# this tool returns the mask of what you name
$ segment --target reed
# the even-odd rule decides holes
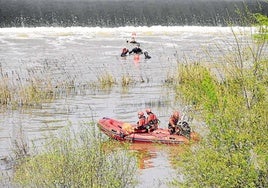
[[[106,72],[102,74],[97,77],[100,88],[104,89],[106,88],[110,88],[116,84],[116,80],[111,73],[107,72]]]
[[[62,81],[54,79],[56,78],[51,79],[48,75],[49,73],[44,70],[38,71],[30,70],[25,74],[20,73],[13,71],[11,73],[3,72],[1,64],[0,65],[0,105],[7,107],[11,107],[13,108],[25,106],[35,106],[39,105],[44,102],[49,102],[59,97],[62,97],[63,93],[68,94],[71,90],[75,88],[74,81],[72,78]]]
[[[128,75],[122,75],[121,80],[121,85],[124,89],[125,88],[129,86],[134,83],[135,83],[134,79],[132,78]]]
[[[117,78],[113,75],[107,71],[102,71],[98,73],[97,74],[97,81],[92,83],[92,82],[88,84],[91,89],[93,88],[96,89],[110,89],[115,86],[121,86],[124,91],[127,87],[128,87],[136,83],[135,79],[134,79],[128,74],[124,74],[121,76]]]
[[[109,90],[113,87],[117,85],[121,85],[124,90],[128,87],[136,82],[132,77],[127,74],[123,74],[121,77],[115,78],[115,76],[108,71],[100,70],[94,70],[97,75],[97,82],[90,82],[83,84],[75,82],[76,75],[72,76],[67,72],[63,69],[60,77],[54,76],[56,75],[51,76],[50,67],[46,67],[51,63],[45,60],[43,68],[35,70],[36,69],[29,69],[26,74],[19,73],[14,71],[11,73],[3,72],[2,67],[0,62],[0,104],[5,107],[10,107],[14,108],[21,107],[27,107],[38,106],[44,102],[50,102],[58,98],[66,97],[68,95],[75,94],[79,90],[84,91],[88,89],[103,90]],[[52,62],[57,66],[57,62]]]
[[[0,83],[0,104],[3,105],[7,105],[10,101],[12,97],[12,96],[11,92],[12,93],[8,86],[8,83],[7,78],[6,80],[5,78],[1,80]]]

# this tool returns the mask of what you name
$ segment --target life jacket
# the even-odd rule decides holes
[[[138,127],[142,127],[146,124],[146,120],[145,116],[141,116],[143,117],[140,117],[138,122],[137,123]]]
[[[151,125],[158,124],[158,120],[155,114],[151,113],[149,114],[148,115],[147,120],[147,124]]]
[[[178,125],[177,124],[179,120],[180,119],[176,119],[173,115],[170,117],[170,119],[173,123],[174,125]],[[170,121],[169,124],[171,127]]]

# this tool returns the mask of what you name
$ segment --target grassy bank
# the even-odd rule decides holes
[[[268,187],[268,137],[268,115],[268,60],[264,53],[266,42],[263,38],[256,40],[250,45],[243,45],[235,35],[236,45],[230,56],[223,58],[222,63],[215,59],[215,67],[212,68],[204,65],[200,62],[185,65],[179,64],[178,69],[178,75],[174,87],[176,92],[186,103],[194,106],[196,110],[200,112],[202,120],[208,125],[209,133],[198,146],[189,149],[184,154],[177,157],[178,166],[183,169],[184,179],[182,183],[174,179],[173,184],[183,187]]]

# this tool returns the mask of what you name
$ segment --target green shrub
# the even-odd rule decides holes
[[[209,70],[199,65],[189,65],[194,73],[181,78],[182,82],[177,87],[177,92],[187,96],[188,101],[194,101],[197,105],[201,107],[203,116],[210,130],[210,134],[205,138],[195,150],[190,150],[180,157],[178,165],[183,167],[183,173],[185,176],[184,182],[173,181],[173,183],[182,187],[267,187],[268,183],[268,173],[267,169],[268,161],[267,153],[268,149],[268,138],[264,135],[268,135],[268,121],[267,117],[268,111],[268,87],[266,83],[267,76],[262,75],[262,78],[254,76],[253,70],[247,70],[248,75],[239,79],[234,75],[227,76],[224,83],[220,82],[209,73]],[[267,66],[268,61],[263,61],[263,66]],[[185,70],[181,69],[180,76]],[[199,75],[194,75],[197,71]],[[245,91],[248,93],[246,96]],[[214,104],[214,107],[210,106]]]
[[[250,65],[246,67],[243,55],[245,53],[241,51],[232,55],[237,55],[236,61],[232,62],[228,61],[228,65],[222,63],[222,67],[218,67],[224,79],[216,78],[213,70],[198,63],[180,66],[178,70],[179,80],[175,86],[175,90],[178,96],[182,96],[185,102],[192,104],[200,111],[204,122],[208,125],[209,133],[198,145],[179,156],[173,161],[178,161],[176,165],[184,177],[183,181],[174,180],[172,183],[181,187],[268,187],[268,157],[267,153],[268,149],[268,131],[268,120],[267,116],[268,112],[268,86],[267,82],[268,78],[268,60],[261,55],[262,48],[256,48],[260,50],[255,53],[251,50],[252,56]],[[254,54],[259,54],[257,59]],[[237,49],[243,50],[241,47]]]
[[[70,135],[69,130],[59,138],[49,140],[46,151],[37,155],[21,159],[16,167],[14,177],[14,181],[18,184],[24,187],[108,187],[134,187],[135,181],[135,175],[137,167],[137,162],[134,156],[125,148],[112,141],[106,142],[101,135],[92,129],[91,127],[81,129],[81,132]]]

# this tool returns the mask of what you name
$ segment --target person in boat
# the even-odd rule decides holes
[[[121,53],[121,57],[124,57],[128,55],[126,54],[130,52],[129,51],[127,48],[123,48]]]
[[[149,130],[152,131],[157,129],[158,127],[158,123],[159,121],[156,115],[152,112],[150,108],[149,108],[147,109],[146,110],[147,116],[146,120],[146,124],[149,125]]]
[[[145,130],[147,125],[146,122],[146,117],[145,117],[143,112],[141,111],[139,112],[138,113],[138,119],[139,119],[137,123],[137,127],[136,130]]]
[[[170,134],[176,134],[174,133],[180,134],[181,131],[179,125],[178,127],[178,123],[180,120],[180,115],[178,111],[176,111],[170,116],[169,120],[168,127]]]

